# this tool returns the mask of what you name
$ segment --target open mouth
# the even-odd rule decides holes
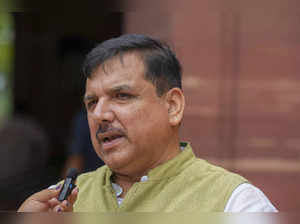
[[[103,138],[102,137],[102,142],[105,143],[109,143],[113,141],[122,137],[124,136],[120,135],[110,135],[112,136],[107,136]]]
[[[110,128],[103,128],[99,129],[96,133],[96,137],[98,141],[99,144],[102,145],[102,149],[105,150],[107,150],[113,148],[117,146],[121,143],[123,142],[124,138],[126,135],[123,131],[123,130],[116,128],[112,128],[112,127]]]

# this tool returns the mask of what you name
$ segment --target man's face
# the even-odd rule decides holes
[[[169,122],[167,104],[164,96],[158,97],[156,93],[156,89],[152,83],[144,79],[145,70],[144,65],[140,58],[134,54],[124,54],[122,60],[118,56],[113,58],[106,62],[103,71],[103,66],[99,66],[93,73],[91,78],[87,79],[84,101],[88,112],[88,119],[91,135],[93,145],[96,152],[109,167],[116,172],[129,175],[135,173],[141,172],[154,167],[163,159],[164,148],[166,148],[172,132]]]

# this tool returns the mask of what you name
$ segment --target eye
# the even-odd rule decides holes
[[[125,100],[129,99],[133,97],[131,94],[125,93],[117,93],[115,96],[116,98],[121,100]]]
[[[86,107],[89,109],[98,102],[96,101],[98,100],[91,100],[86,103]]]

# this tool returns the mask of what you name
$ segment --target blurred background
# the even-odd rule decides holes
[[[95,5],[70,5],[61,3],[59,12],[51,10],[54,6],[49,3],[28,1],[17,10],[0,11],[0,210],[15,210],[27,196],[60,180],[68,166],[81,166],[83,171],[91,169],[86,167],[80,158],[79,145],[87,148],[88,140],[75,141],[76,137],[86,135],[77,130],[85,130],[85,115],[82,108],[83,80],[80,67],[85,54],[99,42],[126,33],[144,33],[163,40],[174,49],[183,66],[183,86],[187,101],[187,105],[181,133],[182,139],[191,142],[197,156],[241,174],[264,191],[276,207],[282,211],[300,211],[300,195],[297,191],[300,187],[300,56],[300,2],[296,0],[253,0],[249,1],[227,0],[203,0],[185,1],[175,0],[153,1],[131,0]],[[45,9],[51,9],[48,14]]]

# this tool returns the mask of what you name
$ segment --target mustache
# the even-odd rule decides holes
[[[101,139],[97,136],[100,134],[104,134],[109,132],[118,133],[118,134],[126,136],[126,134],[122,129],[114,127],[110,124],[108,123],[104,123],[100,124],[97,131],[96,132],[96,137],[99,142],[100,140]]]

